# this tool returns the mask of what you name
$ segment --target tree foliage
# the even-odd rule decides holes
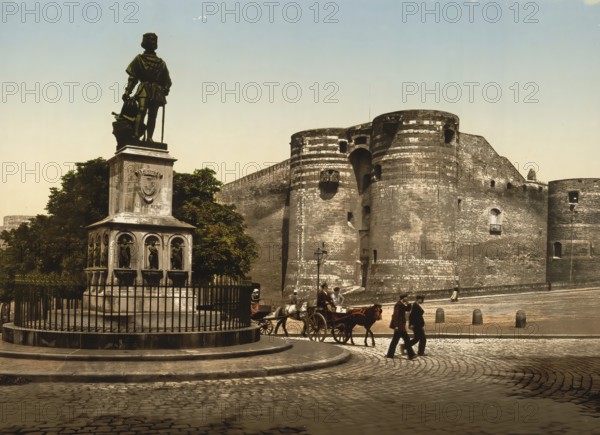
[[[83,281],[83,270],[86,264],[87,226],[105,217],[108,212],[108,187],[109,169],[106,160],[99,158],[83,163],[77,163],[75,171],[70,171],[62,177],[61,188],[51,188],[48,202],[46,208],[48,215],[38,215],[29,222],[14,230],[3,232],[2,237],[8,246],[3,253],[0,269],[0,285],[7,290],[16,274],[25,275],[59,276],[77,281]]]
[[[243,277],[250,269],[251,263],[258,255],[256,242],[245,233],[246,226],[241,215],[235,211],[235,206],[219,204],[215,201],[214,197],[223,184],[215,178],[215,172],[208,168],[196,170],[191,174],[174,174],[173,216],[195,226],[192,268],[194,273],[194,280],[198,282],[206,282],[214,275],[224,275],[236,277]]]
[[[8,246],[0,254],[0,299],[10,298],[15,275],[50,276],[81,282],[86,263],[88,232],[86,227],[106,217],[108,213],[109,189],[109,167],[106,160],[99,158],[83,163],[78,163],[75,170],[64,175],[60,188],[51,188],[46,209],[49,215],[39,215],[17,229],[3,232],[2,237]],[[175,173],[173,183],[173,215],[178,218],[195,226],[192,269],[195,281],[207,281],[214,275],[244,276],[250,269],[251,261],[258,255],[254,240],[244,233],[245,227],[242,216],[235,212],[234,207],[216,203],[215,196],[222,184],[214,177],[215,173],[208,168],[189,174]]]

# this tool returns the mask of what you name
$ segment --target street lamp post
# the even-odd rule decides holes
[[[573,266],[573,233],[574,215],[576,204],[574,203],[570,203],[569,205],[571,212],[571,233],[570,254],[570,282],[572,282]]]
[[[317,291],[319,290],[320,284],[320,267],[322,262],[327,253],[328,252],[320,247],[319,247],[314,251],[315,258],[317,262]]]

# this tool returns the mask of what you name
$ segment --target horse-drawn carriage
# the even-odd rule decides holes
[[[374,336],[370,328],[376,321],[381,319],[382,306],[378,304],[366,307],[345,308],[330,306],[326,307],[310,306],[305,302],[301,305],[291,304],[284,304],[277,306],[270,304],[260,304],[258,299],[254,299],[251,308],[251,318],[257,325],[261,334],[270,335],[277,332],[279,325],[283,328],[285,335],[288,335],[286,324],[288,319],[293,319],[302,322],[302,335],[307,337],[312,341],[324,341],[327,335],[331,334],[334,340],[339,343],[345,343],[349,341],[354,344],[352,333],[355,326],[362,326],[366,329],[365,344],[367,346],[367,340],[370,334],[373,347],[375,345]]]
[[[306,305],[305,303],[303,311],[297,311],[295,305],[282,305],[256,304],[251,308],[251,318],[257,325],[261,334],[264,335],[270,335],[274,332],[277,333],[278,327],[282,325],[286,336],[289,334],[287,334],[286,323],[288,318],[292,318],[296,320],[304,321],[304,315],[306,312]]]
[[[336,342],[341,343],[347,343],[349,340],[354,345],[352,333],[355,326],[358,325],[362,326],[366,329],[365,342],[365,347],[367,344],[367,339],[370,334],[372,345],[375,345],[373,333],[370,328],[376,321],[381,319],[382,307],[379,303],[368,307],[350,308],[344,309],[340,307],[334,308],[329,306],[325,308],[321,307],[310,307],[305,318],[305,330],[310,340],[317,341],[323,341],[330,332]]]
[[[261,305],[259,304],[255,307],[254,307],[251,313],[251,319],[258,325],[260,333],[263,335],[268,335],[272,334],[274,327],[272,322],[273,318],[268,315],[272,313],[272,305]]]

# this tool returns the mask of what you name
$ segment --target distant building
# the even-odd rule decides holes
[[[5,216],[3,220],[3,226],[0,226],[0,234],[5,230],[7,231],[18,228],[21,224],[29,222],[35,216],[19,215],[11,215],[9,216]],[[4,248],[5,244],[4,240],[0,238],[0,248]]]

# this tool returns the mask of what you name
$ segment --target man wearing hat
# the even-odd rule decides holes
[[[412,306],[409,316],[409,326],[413,331],[414,336],[410,343],[413,346],[418,343],[418,355],[420,356],[424,355],[426,343],[426,337],[424,329],[425,323],[423,316],[424,315],[424,311],[421,305],[424,301],[425,297],[421,295],[417,295],[415,301]]]
[[[260,290],[257,288],[255,288],[252,293],[251,298],[251,315],[252,315],[256,314],[259,310],[260,304]]]
[[[317,294],[317,307],[323,311],[331,311],[331,312],[335,311],[335,306],[332,298],[327,291],[328,287],[327,283],[323,283]]]
[[[386,356],[388,358],[394,358],[394,353],[401,337],[403,340],[404,346],[408,354],[408,359],[411,360],[417,357],[412,347],[406,328],[406,314],[410,309],[408,302],[408,294],[404,293],[399,295],[399,301],[394,305],[394,310],[390,324],[390,328],[394,330],[394,334]]]

